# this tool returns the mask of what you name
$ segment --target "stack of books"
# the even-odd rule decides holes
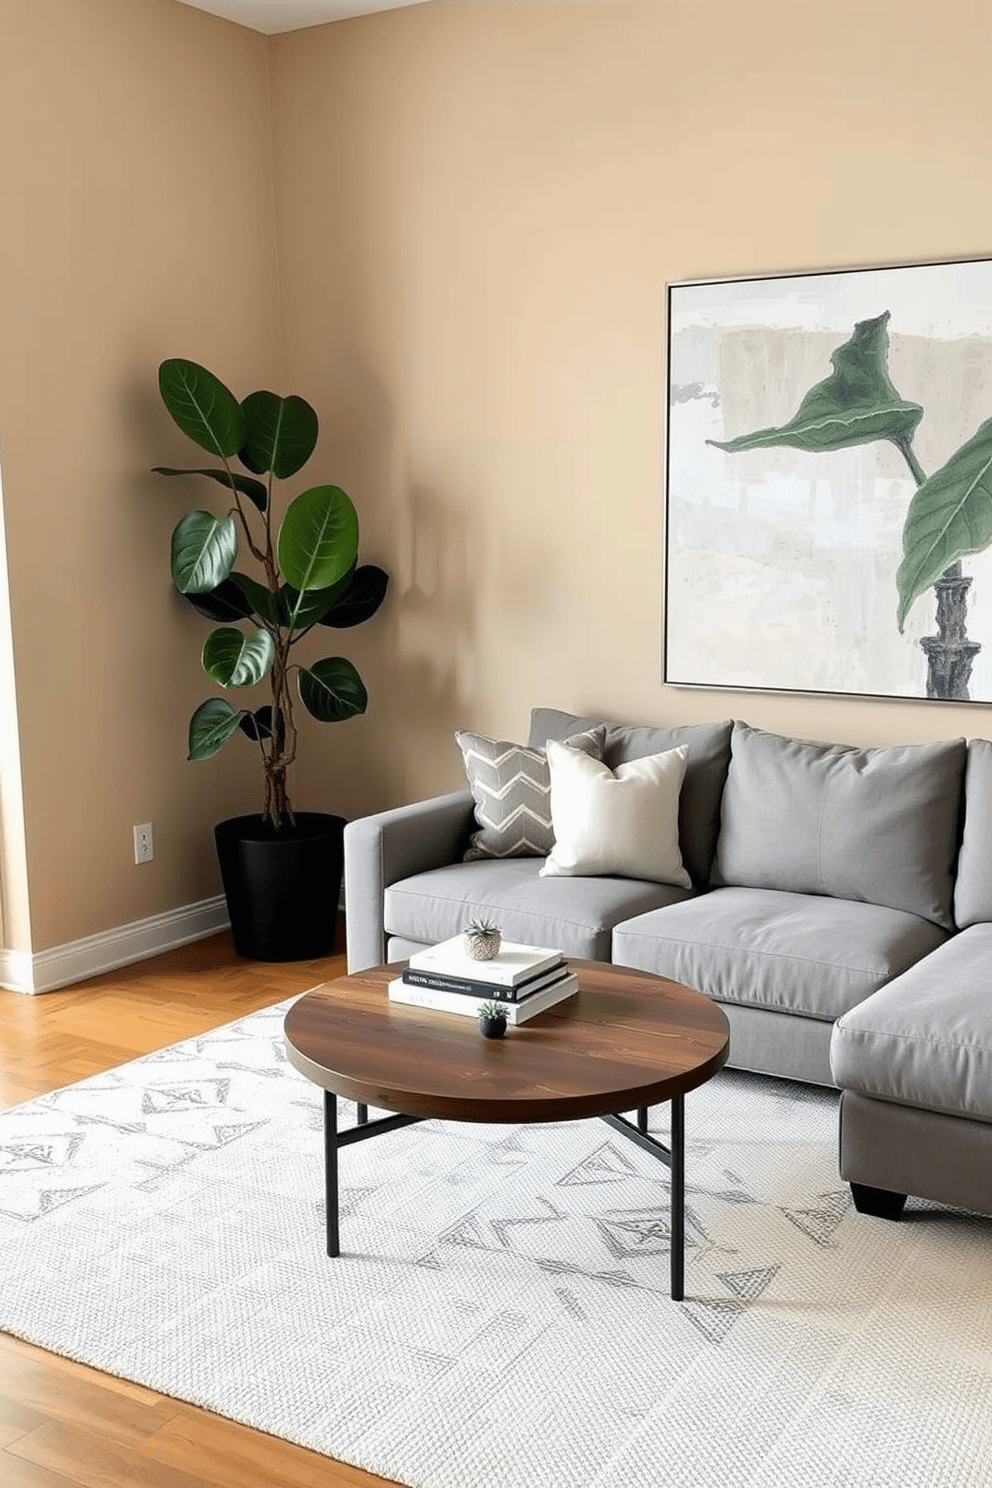
[[[415,1006],[476,1017],[483,1002],[498,1002],[510,1024],[520,1024],[576,993],[579,979],[569,969],[562,951],[504,941],[496,958],[486,961],[475,960],[466,953],[462,934],[412,955],[406,970],[389,984],[389,1000]]]

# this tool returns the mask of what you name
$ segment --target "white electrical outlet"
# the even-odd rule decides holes
[[[154,854],[152,822],[147,822],[133,826],[134,858],[135,865],[152,861]]]

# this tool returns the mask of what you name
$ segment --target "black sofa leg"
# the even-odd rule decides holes
[[[852,1182],[850,1185],[855,1208],[860,1213],[890,1220],[897,1220],[900,1216],[906,1201],[906,1195]]]

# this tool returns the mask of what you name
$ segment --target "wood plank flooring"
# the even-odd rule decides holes
[[[387,1481],[146,1389],[63,1359],[0,1333],[0,1488],[212,1488],[387,1488]],[[229,934],[220,935],[57,992],[31,996],[0,991],[0,1107],[10,1106],[235,1019],[345,972],[343,924],[336,940],[341,949],[323,960],[279,965],[244,961],[235,954]]]

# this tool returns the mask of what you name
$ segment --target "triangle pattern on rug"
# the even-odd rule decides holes
[[[818,1195],[816,1205],[807,1209],[794,1209],[781,1207],[780,1212],[818,1246],[825,1247],[830,1245],[837,1230],[851,1208],[852,1200],[847,1189]]]
[[[491,1229],[495,1232],[503,1246],[508,1249],[513,1249],[508,1236],[509,1230],[515,1226],[527,1226],[563,1223],[570,1217],[563,1211],[558,1209],[543,1197],[537,1195],[537,1202],[544,1205],[548,1213],[534,1215],[490,1220]]]
[[[58,1190],[41,1190],[34,1197],[33,1201],[16,1208],[9,1207],[11,1201],[9,1195],[5,1195],[5,1203],[0,1206],[0,1214],[22,1222],[29,1223],[47,1216],[57,1209],[99,1191],[106,1184],[97,1184],[87,1187]]]
[[[0,1144],[0,1174],[6,1174],[30,1171],[42,1168],[59,1169],[69,1165],[84,1139],[79,1133],[62,1133],[35,1139],[28,1139]]]
[[[230,1123],[214,1126],[213,1131],[214,1141],[195,1141],[189,1137],[182,1138],[184,1144],[204,1150],[213,1150],[230,1144],[240,1139],[252,1131],[266,1123],[258,1121],[248,1121],[237,1123]]]
[[[413,1264],[422,1268],[439,1272],[444,1271],[445,1267],[443,1262],[436,1250],[431,1250],[416,1259]]]
[[[719,1279],[737,1296],[747,1301],[752,1301],[762,1294],[781,1268],[780,1263],[774,1265],[733,1273],[717,1273]]]
[[[515,1132],[512,1136],[495,1144],[487,1145],[485,1149],[485,1162],[492,1167],[519,1168],[528,1162],[529,1154],[519,1134]]]
[[[627,1270],[592,1270],[552,1257],[538,1258],[536,1263],[541,1271],[554,1275],[569,1275],[603,1283],[615,1289],[636,1290],[666,1294],[667,1289],[666,1285],[650,1286],[639,1280]]]
[[[263,1079],[278,1080],[283,1077],[283,1071],[277,1067],[259,1068],[255,1066],[233,1060],[217,1060],[217,1069],[246,1073]]]
[[[557,1181],[558,1186],[623,1182],[638,1170],[625,1151],[618,1148],[614,1142],[606,1140],[581,1162]]]
[[[749,1205],[758,1202],[754,1195],[742,1187],[733,1187],[724,1189],[716,1188],[709,1188],[692,1184],[686,1184],[686,1192],[702,1197],[721,1200],[722,1202],[739,1205]]]
[[[171,1083],[167,1085],[146,1087],[142,1095],[141,1108],[144,1115],[159,1115],[226,1104],[231,1082],[228,1078],[212,1080]]]
[[[342,1188],[339,1193],[339,1217],[353,1216],[358,1210],[363,1199],[378,1191],[374,1186],[368,1185],[366,1186],[355,1186]]]
[[[611,1254],[620,1259],[636,1256],[668,1253],[671,1245],[670,1215],[668,1209],[659,1207],[636,1212],[615,1214],[597,1217],[595,1223],[604,1242]],[[696,1243],[686,1234],[686,1246]]]
[[[140,1122],[116,1120],[108,1116],[90,1113],[74,1115],[77,1126],[102,1126],[118,1131],[125,1135],[145,1134],[148,1130],[147,1122]]]
[[[439,1236],[439,1245],[460,1246],[476,1249],[489,1250],[497,1249],[492,1244],[487,1233],[476,1214],[472,1212],[461,1217]]]
[[[680,1304],[681,1311],[711,1343],[721,1343],[744,1314],[746,1310],[743,1303],[729,1300],[695,1301]]]

